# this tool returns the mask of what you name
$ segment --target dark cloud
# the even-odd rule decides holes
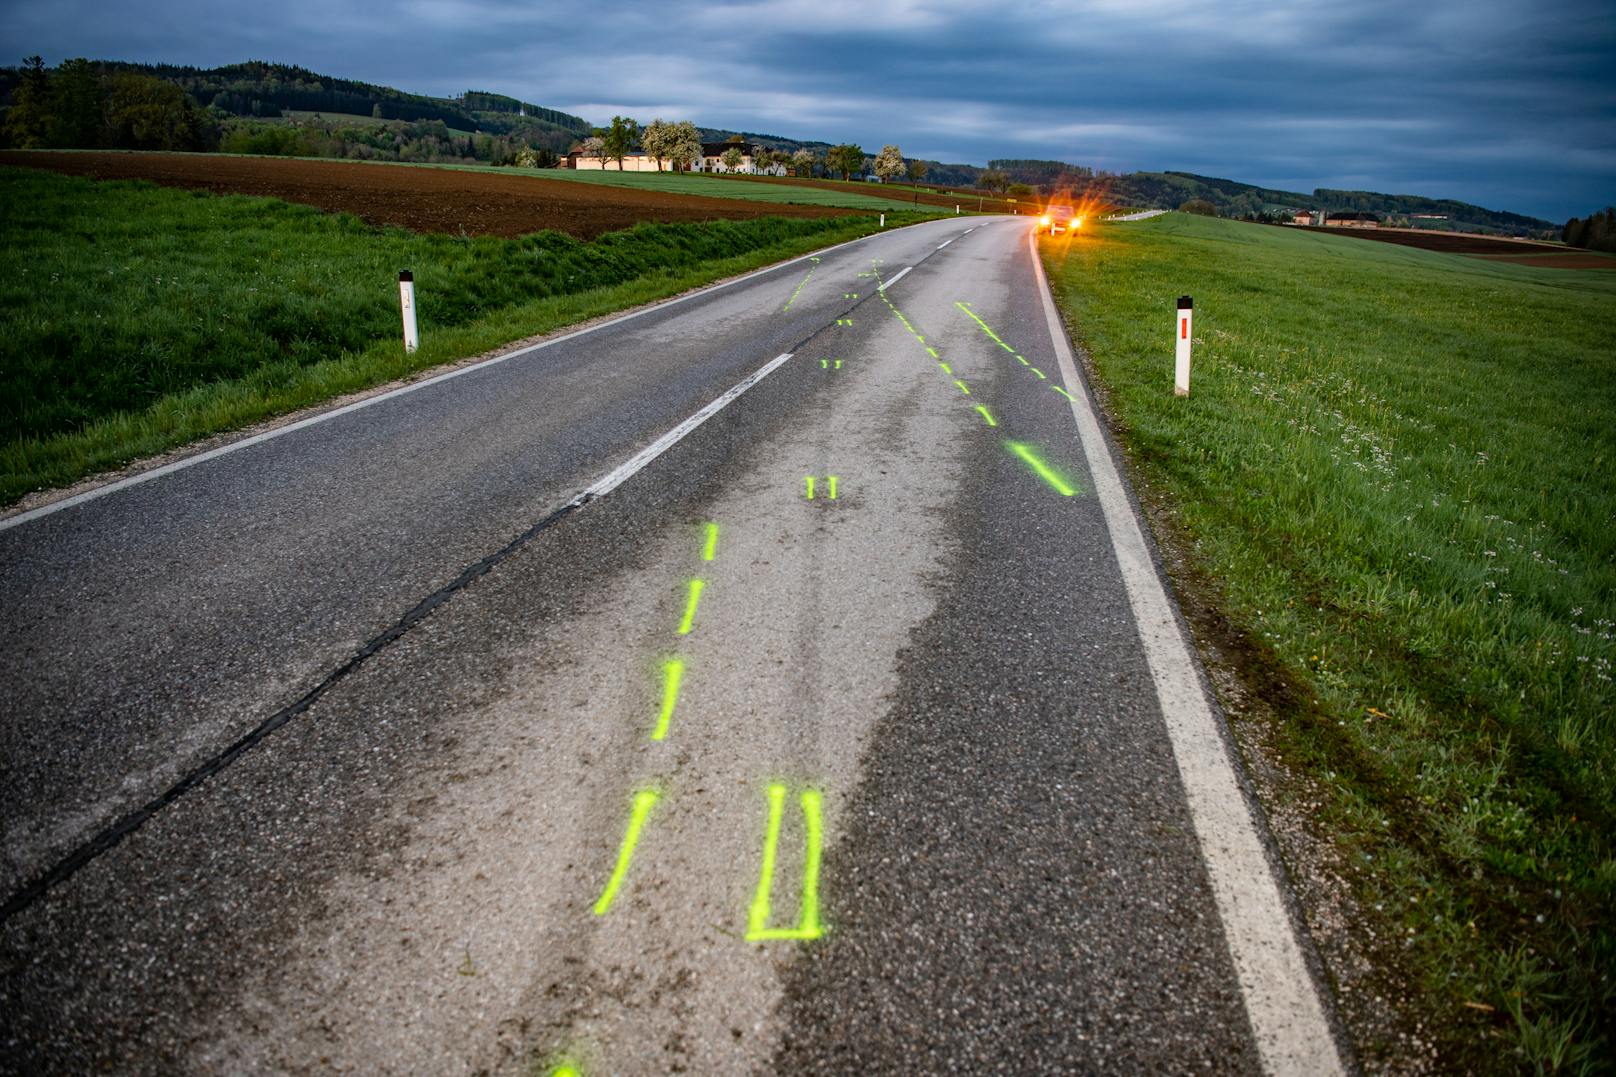
[[[895,140],[910,154],[979,163],[995,157],[1057,158],[1114,170],[1180,169],[1292,189],[1351,187],[1448,197],[1559,219],[1616,201],[1616,25],[1606,0],[1543,5],[1526,0],[1442,0],[1417,6],[1389,0],[1195,3],[1155,0],[1020,3],[997,10],[962,0],[764,0],[720,4],[681,0],[284,0],[275,4],[203,3],[198,0],[14,0],[0,22],[0,44],[17,57],[37,51],[53,61],[76,55],[212,65],[251,58],[279,60],[420,92],[447,94],[474,87],[500,91],[603,121],[613,114],[694,118],[707,125],[877,146]]]

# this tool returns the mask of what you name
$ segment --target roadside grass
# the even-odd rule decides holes
[[[1278,749],[1327,793],[1318,819],[1352,866],[1352,885],[1379,958],[1411,986],[1447,1071],[1611,1072],[1614,1068],[1616,839],[1616,642],[1616,274],[1511,265],[1275,228],[1174,214],[1044,242],[1043,257],[1073,334],[1086,344],[1136,468],[1170,505],[1197,577],[1243,639],[1276,714]],[[1194,295],[1196,340],[1191,398],[1172,396],[1174,299]]]
[[[650,301],[877,230],[875,218],[788,218],[642,225],[586,243],[552,231],[512,239],[448,237],[374,228],[354,217],[273,200],[174,190],[140,182],[97,182],[24,169],[0,169],[0,242],[12,257],[11,270],[0,279],[0,504],[145,456],[580,321]],[[404,355],[400,338],[396,273],[405,267],[415,274],[422,345],[414,355]],[[921,218],[889,218],[889,227]]]

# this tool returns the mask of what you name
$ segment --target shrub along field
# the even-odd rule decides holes
[[[357,218],[267,199],[186,192],[137,182],[96,182],[30,170],[0,168],[0,243],[13,260],[0,281],[0,503],[150,454],[598,315],[622,309],[878,229],[875,217],[780,218],[643,225],[585,242],[552,231],[512,239],[452,237],[370,227]],[[400,338],[396,273],[407,266],[415,273],[423,343],[416,355],[404,356]]]
[[[1610,1071],[1616,963],[1612,916],[1616,885],[1616,467],[1616,274],[1508,265],[1296,231],[1174,214],[1044,242],[1044,259],[1075,336],[1086,344],[1138,473],[1167,503],[1190,561],[1186,581],[1229,618],[1247,653],[1247,679],[1276,712],[1278,749],[1324,791],[1318,822],[1345,855],[1367,936],[1414,993],[1448,1071]],[[1194,294],[1196,342],[1192,397],[1172,396],[1172,309],[1179,293]]]

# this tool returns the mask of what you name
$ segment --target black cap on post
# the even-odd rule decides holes
[[[1180,310],[1192,309],[1193,305],[1191,296],[1184,295],[1178,298],[1177,307]]]
[[[400,271],[398,278],[400,283],[407,282],[413,282],[413,275],[411,270],[405,269]]]

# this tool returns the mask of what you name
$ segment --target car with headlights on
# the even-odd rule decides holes
[[[1051,235],[1073,231],[1081,226],[1082,219],[1071,206],[1053,204],[1046,207],[1039,219],[1039,230]]]

